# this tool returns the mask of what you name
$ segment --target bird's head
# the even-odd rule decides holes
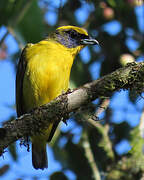
[[[81,49],[87,45],[92,45],[99,44],[97,40],[89,36],[86,30],[82,28],[74,26],[62,26],[58,28],[57,28],[55,32],[50,35],[50,38],[54,39],[56,41],[64,46],[71,51],[74,51],[74,54],[77,54]]]

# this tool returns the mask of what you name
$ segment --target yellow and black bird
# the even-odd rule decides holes
[[[87,45],[91,45],[98,44],[98,40],[92,39],[84,29],[74,26],[63,26],[58,28],[57,28],[55,32],[51,34],[45,39],[35,44],[28,44],[22,52],[18,66],[16,78],[16,103],[17,113],[18,117],[23,114],[28,112],[34,108],[47,103],[54,99],[62,93],[67,91],[69,83],[69,79],[72,65],[75,57],[79,52],[83,48]],[[59,124],[55,122],[51,122],[47,130],[46,130],[41,134],[31,137],[32,145],[32,164],[35,169],[43,169],[48,167],[47,157],[46,150],[46,143],[51,141],[52,138],[58,125]]]

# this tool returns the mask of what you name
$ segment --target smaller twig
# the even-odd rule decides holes
[[[97,117],[103,112],[106,110],[110,102],[110,99],[109,98],[105,98],[102,102],[98,108],[96,112],[93,116]]]
[[[18,44],[21,50],[24,48],[24,44],[20,39],[20,37],[19,39],[15,32],[13,28],[9,26],[7,28],[9,33],[14,37]]]
[[[92,122],[92,123],[95,127],[97,123],[95,122],[99,121],[101,121],[104,119],[99,119],[99,117],[98,117],[102,112],[106,110],[110,102],[110,99],[107,97],[105,97],[102,101],[95,113],[91,113],[89,110],[87,113],[87,109],[89,109],[93,108],[92,106],[88,105],[81,108],[78,109],[80,110],[77,110],[76,114],[79,115],[83,116],[82,117],[80,121],[85,121],[85,122],[89,121],[90,123]],[[91,121],[95,121],[93,122]]]
[[[100,174],[98,168],[94,159],[94,158],[90,145],[86,131],[83,135],[83,145],[82,143],[85,153],[85,155],[88,161],[91,168],[93,174],[93,178],[96,180],[101,180]]]
[[[0,41],[0,47],[2,45],[5,39],[9,33],[9,31],[7,30],[4,35]]]
[[[98,125],[97,121],[99,121],[99,120],[98,116],[107,109],[108,106],[110,102],[110,99],[109,98],[105,98],[102,102],[100,106],[99,106],[97,110],[93,115],[93,116],[87,119],[88,122],[94,126],[97,127]]]
[[[20,13],[15,16],[12,20],[12,21],[9,22],[7,27],[7,31],[8,35],[9,33],[14,37],[18,44],[21,50],[23,49],[25,45],[23,41],[22,43],[22,39],[16,34],[15,28],[17,25],[23,18],[30,6],[32,2],[32,0],[28,0],[30,1],[26,1],[25,5],[21,7],[20,11],[19,11]]]
[[[107,144],[106,149],[105,149],[108,153],[111,158],[114,158],[114,154],[111,152],[113,152],[112,149],[112,144],[109,138],[109,134],[108,136],[109,130],[109,125],[107,122],[104,126],[100,123],[99,123],[92,118],[88,118],[87,121],[89,123],[96,128],[97,128],[102,131],[101,132],[103,135],[104,140],[105,138],[105,144]],[[94,115],[94,117],[98,117],[98,115],[100,115],[108,106],[110,102],[110,100],[111,99],[107,98],[105,99],[104,99]]]
[[[88,29],[89,26],[94,19],[95,17],[94,12],[91,12],[88,18],[85,22],[83,26],[85,29]]]
[[[109,98],[105,98],[102,102],[96,113],[96,116],[100,115],[104,110],[106,110],[110,102],[110,99]]]
[[[30,7],[33,1],[31,0],[27,1],[25,1],[25,5],[22,6],[19,12],[21,12],[17,15],[16,15],[13,21],[13,22],[14,23],[9,25],[12,26],[13,25],[13,27],[17,25],[23,18],[26,13]]]

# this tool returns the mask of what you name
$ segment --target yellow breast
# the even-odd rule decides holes
[[[23,86],[23,98],[25,111],[28,111],[35,107],[45,104],[49,102],[68,89],[69,79],[71,68],[73,61],[74,57],[72,53],[66,48],[63,45],[49,41],[42,41],[38,43],[27,48],[25,56],[27,61],[27,66],[24,77]]]

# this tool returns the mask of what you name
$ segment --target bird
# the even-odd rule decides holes
[[[78,53],[87,45],[94,45],[99,44],[97,40],[88,35],[87,31],[83,28],[75,26],[68,25],[59,27],[53,32],[48,35],[45,39],[39,42],[34,44],[28,43],[22,51],[19,62],[17,67],[16,80],[16,106],[17,116],[19,117],[24,114],[30,112],[32,109],[48,103],[60,95],[64,92],[67,92],[69,85],[70,74],[72,65],[75,58]],[[32,164],[35,169],[42,169],[48,168],[48,161],[46,149],[46,144],[51,141],[54,134],[58,126],[58,122],[54,121],[49,123],[48,128],[41,133],[34,135],[30,137],[32,144]]]

